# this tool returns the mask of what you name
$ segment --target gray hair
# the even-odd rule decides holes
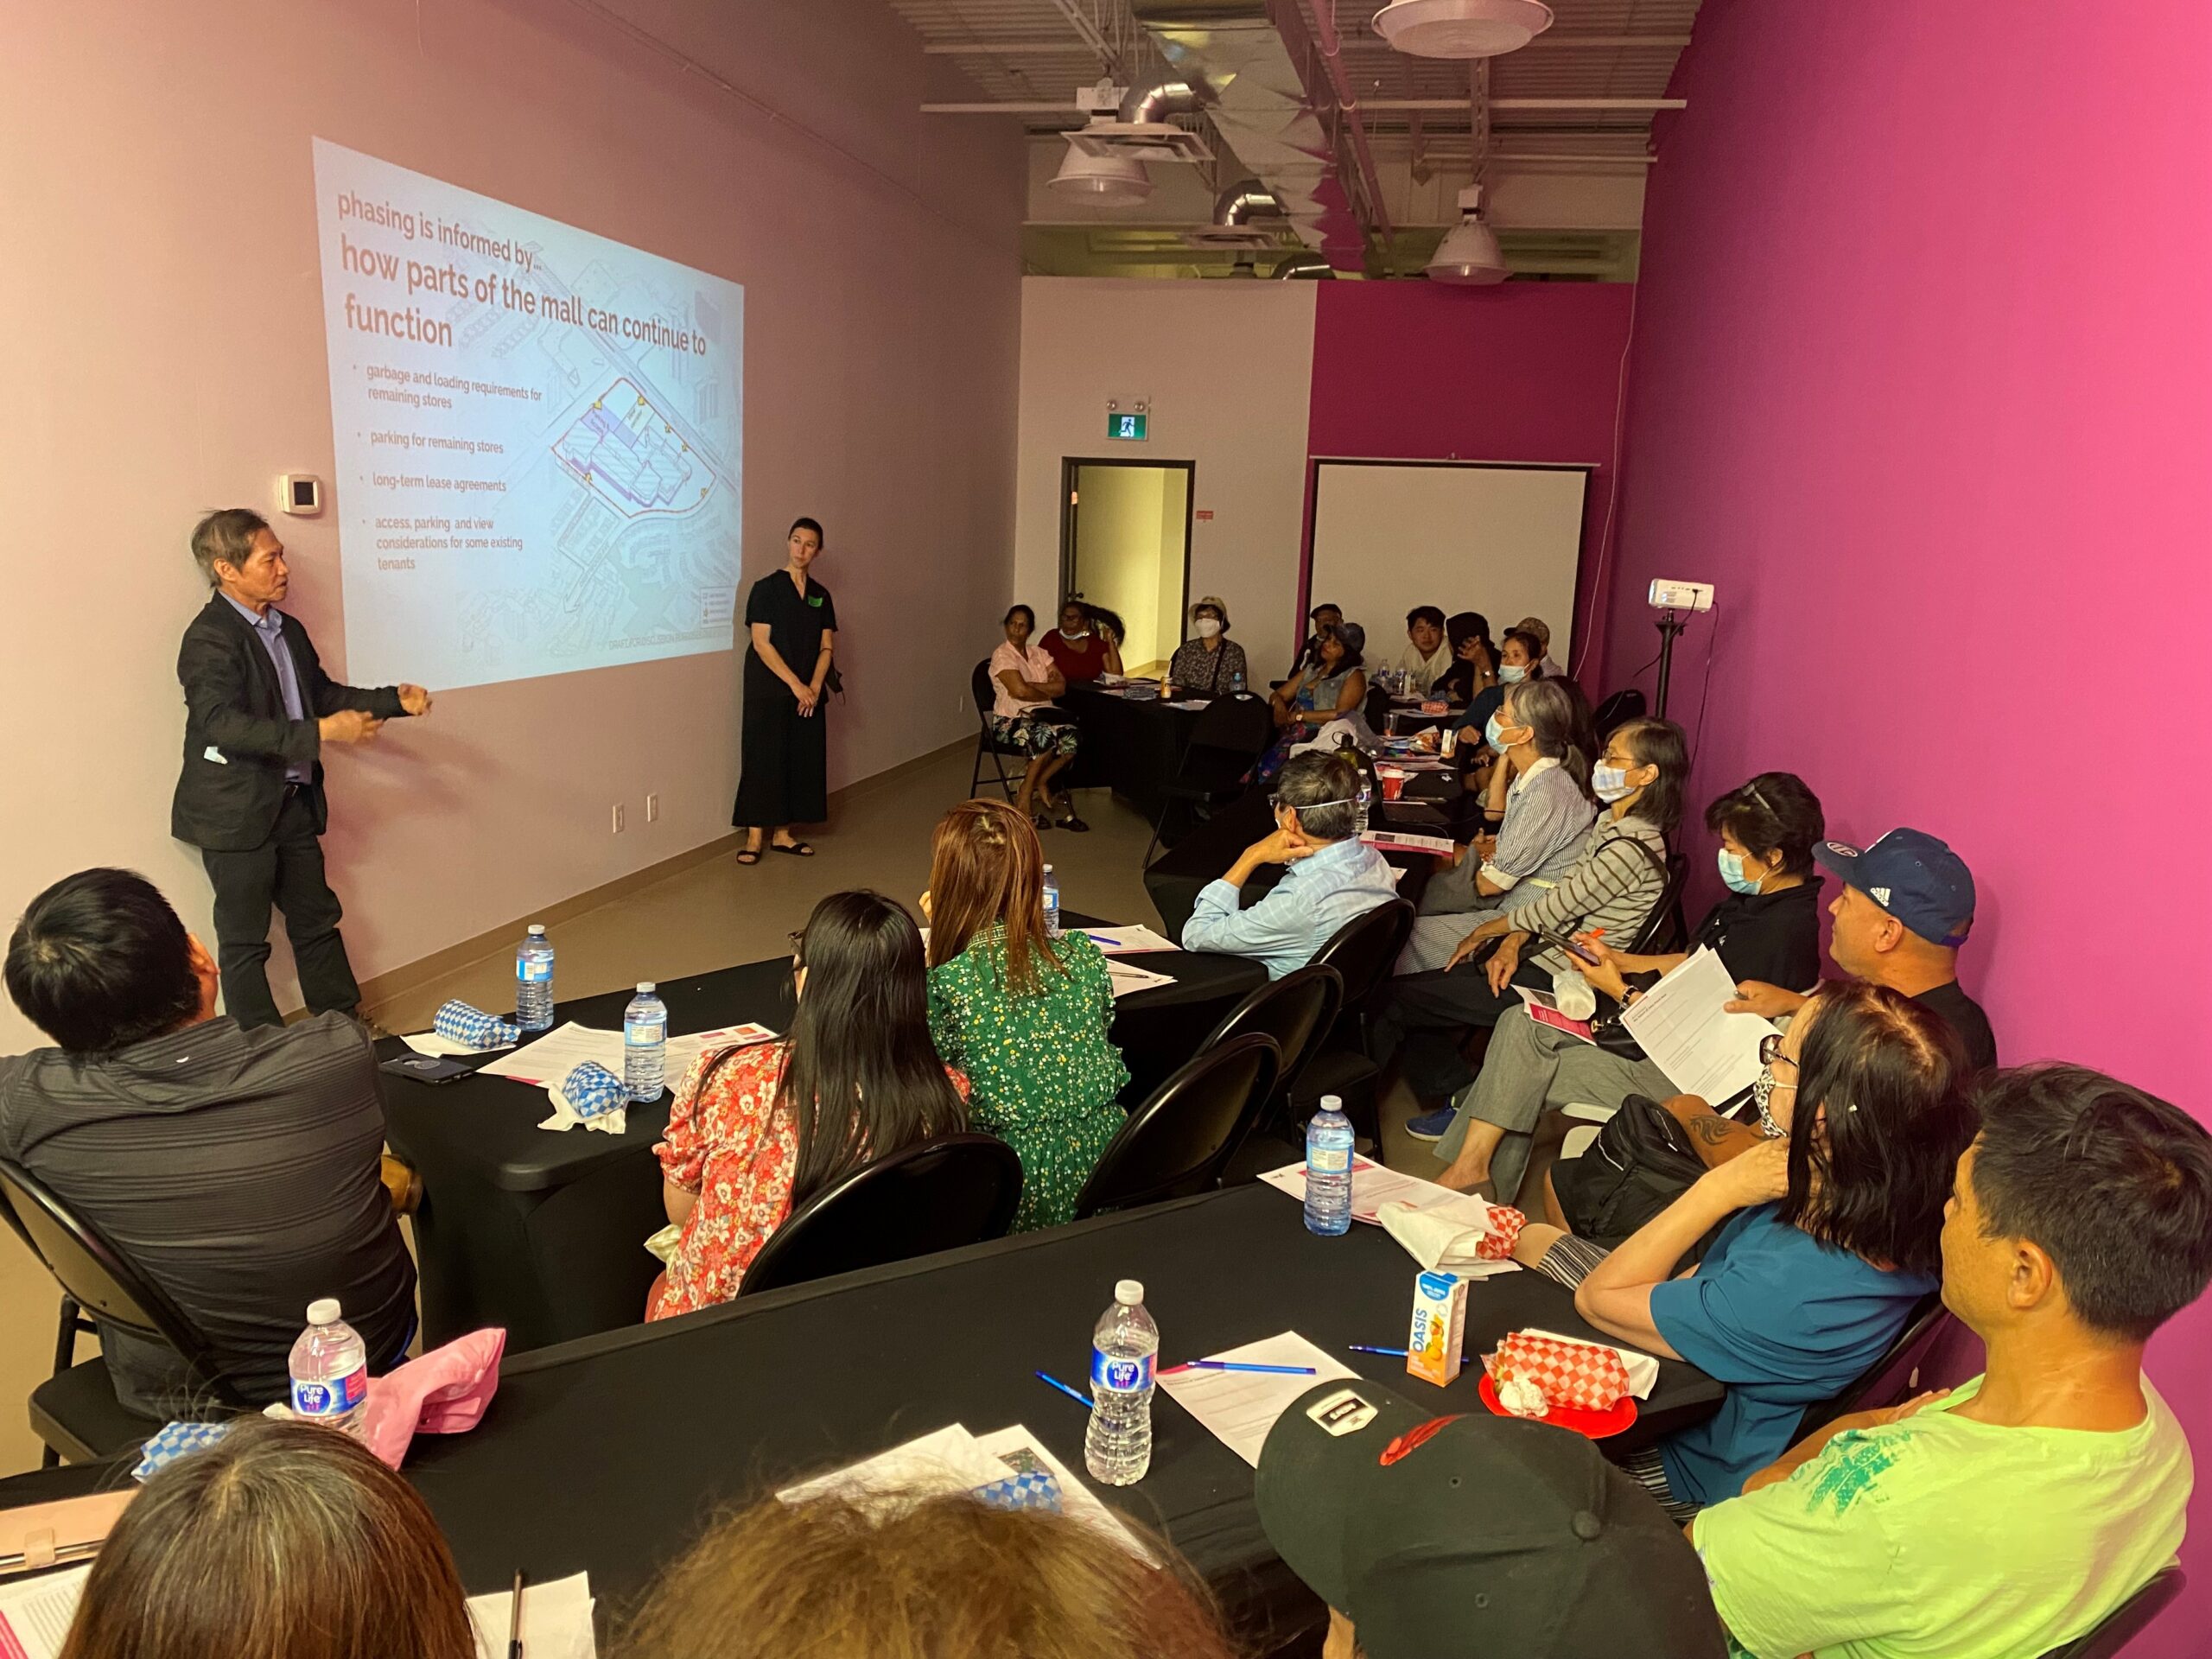
[[[1297,810],[1300,833],[1316,841],[1338,842],[1360,832],[1363,817],[1357,798],[1362,780],[1360,771],[1351,761],[1338,754],[1314,752],[1292,757],[1277,777],[1275,794],[1281,804]]]
[[[248,508],[232,508],[209,512],[195,526],[190,539],[191,550],[212,588],[219,588],[221,580],[213,569],[218,560],[242,569],[250,556],[254,536],[270,527],[264,517]]]

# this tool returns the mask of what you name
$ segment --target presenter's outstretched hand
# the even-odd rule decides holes
[[[397,688],[403,708],[408,715],[419,717],[429,714],[432,707],[432,699],[426,689],[417,685],[404,683]]]
[[[318,722],[321,741],[324,743],[357,743],[371,741],[381,728],[383,721],[359,709],[342,709],[332,715],[321,717]]]

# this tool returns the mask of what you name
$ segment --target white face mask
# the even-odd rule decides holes
[[[1195,623],[1196,632],[1200,638],[1210,639],[1216,637],[1222,632],[1223,624],[1218,619],[1211,617],[1200,617]]]
[[[1601,802],[1616,803],[1632,792],[1634,787],[1628,783],[1625,769],[1599,763],[1593,770],[1592,779],[1592,791]]]
[[[1080,640],[1090,638],[1090,631],[1086,629],[1071,631],[1064,626],[1059,630],[1063,638],[1071,640]]]
[[[1498,671],[1498,677],[1501,683],[1508,684],[1521,683],[1526,678],[1528,671],[1525,666],[1507,664],[1500,667]]]

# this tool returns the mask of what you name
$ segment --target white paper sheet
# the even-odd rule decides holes
[[[1126,962],[1109,958],[1107,965],[1112,995],[1118,999],[1153,987],[1175,983],[1173,976],[1153,972]]]
[[[1760,1074],[1758,1052],[1761,1039],[1776,1030],[1769,1021],[1751,1014],[1722,1012],[1724,1004],[1735,996],[1736,984],[1715,951],[1702,946],[1624,1012],[1621,1023],[1679,1091],[1718,1105],[1751,1085]]]
[[[586,1573],[579,1573],[563,1579],[524,1585],[521,1637],[526,1659],[596,1659],[593,1618],[594,1603]],[[512,1592],[502,1591],[470,1598],[466,1605],[474,1627],[480,1659],[504,1659],[508,1651]]]
[[[966,1491],[1009,1478],[1015,1471],[984,1450],[964,1426],[956,1423],[855,1464],[779,1491],[778,1497],[787,1503],[834,1491],[856,1501]]]
[[[1022,1425],[1017,1424],[977,1440],[976,1446],[1018,1473],[1023,1472],[1025,1461],[1032,1457],[1052,1472],[1062,1491],[1062,1513],[1103,1534],[1142,1559],[1151,1562],[1153,1558],[1137,1541],[1118,1515],[1103,1502]]]
[[[623,1033],[588,1028],[572,1020],[479,1069],[479,1075],[500,1076],[544,1087],[563,1080],[578,1065],[594,1061],[620,1077],[625,1073]],[[671,1035],[666,1040],[665,1071],[671,1087],[709,1046],[732,1046],[772,1039],[775,1034],[764,1027],[751,1024],[684,1035]]]
[[[1157,1376],[1160,1387],[1247,1464],[1256,1468],[1267,1435],[1280,1415],[1303,1393],[1324,1381],[1356,1378],[1356,1373],[1293,1331],[1207,1357],[1249,1363],[1313,1367],[1313,1376],[1209,1370],[1165,1370]]]
[[[1093,928],[1083,930],[1098,946],[1102,952],[1110,957],[1142,952],[1178,950],[1180,947],[1174,942],[1141,923],[1120,926]]]
[[[1366,844],[1382,850],[1420,851],[1447,855],[1454,850],[1455,843],[1447,837],[1386,830],[1370,830],[1360,838]]]
[[[18,1648],[27,1659],[54,1659],[60,1651],[90,1570],[90,1565],[0,1586],[0,1653],[12,1653]]]

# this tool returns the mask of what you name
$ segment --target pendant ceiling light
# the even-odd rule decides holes
[[[1101,203],[1122,204],[1141,201],[1148,196],[1153,187],[1143,162],[1132,156],[1093,154],[1071,145],[1050,185],[1054,191]]]
[[[1551,26],[1554,14],[1541,0],[1392,0],[1373,16],[1372,26],[1395,49],[1412,55],[1451,59],[1484,59],[1517,50]]]
[[[1480,215],[1481,186],[1472,186],[1459,191],[1458,200],[1462,219],[1444,237],[1423,273],[1432,281],[1464,285],[1485,285],[1503,282],[1509,274],[1495,233]]]

